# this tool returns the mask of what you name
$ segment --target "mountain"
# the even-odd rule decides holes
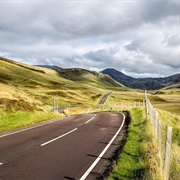
[[[98,86],[103,87],[105,86],[108,87],[108,86],[112,87],[122,87],[124,86],[113,79],[113,78],[108,75],[103,74],[95,71],[92,71],[80,68],[71,68],[67,69],[58,69],[57,71],[61,77],[71,80],[75,82],[87,83],[87,81],[90,86],[90,84],[94,86],[100,85]]]
[[[180,77],[178,78],[172,83],[168,86],[167,86],[163,89],[165,90],[173,89],[180,88]]]
[[[124,74],[123,73],[116,70],[112,68],[108,68],[102,71],[101,72],[101,73],[106,74],[110,76],[117,81],[122,83],[124,85],[128,87],[132,86],[130,85],[132,84],[130,83],[135,81],[135,78],[128,76]]]
[[[180,77],[178,77],[174,82],[174,84],[176,84],[180,83]]]
[[[49,110],[52,106],[52,97],[55,97],[59,99],[59,106],[76,105],[94,105],[98,103],[100,98],[105,94],[113,90],[117,90],[128,89],[107,75],[96,72],[78,68],[68,69],[60,69],[56,70],[34,66],[29,65],[15,61],[10,60],[0,56],[0,89],[1,87],[0,96],[0,114],[8,111],[13,112],[18,111],[45,110]]]
[[[176,83],[174,82],[179,81],[180,75],[180,74],[178,74],[163,78],[134,78],[126,75],[121,72],[118,71],[112,68],[108,68],[102,71],[103,74],[107,74],[111,76],[112,78],[126,86],[131,88],[140,89],[154,90],[163,88],[172,84],[172,83]]]

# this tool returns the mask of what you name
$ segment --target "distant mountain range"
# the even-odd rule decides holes
[[[112,68],[108,68],[100,72],[106,75],[108,75],[113,79],[125,86],[131,88],[138,89],[155,90],[159,89],[166,88],[169,86],[173,87],[180,88],[180,73],[168,77],[160,78],[136,78],[129,76],[128,76],[117,70]],[[60,75],[64,77],[69,79],[73,79],[73,80],[77,78],[80,79],[82,78],[81,74],[92,73],[97,75],[97,72],[87,70],[79,68],[76,68],[64,69],[58,66],[46,65],[36,65],[36,66],[48,68],[53,69],[59,72]],[[114,82],[113,81],[108,78],[108,81]]]
[[[110,76],[117,81],[126,86],[131,88],[140,89],[154,90],[164,88],[168,86],[170,86],[174,84],[177,84],[176,88],[180,88],[180,85],[178,85],[180,82],[180,73],[178,74],[173,75],[168,77],[160,78],[134,78],[126,75],[121,72],[120,72],[115,69],[111,68],[108,68],[102,71],[102,73]]]

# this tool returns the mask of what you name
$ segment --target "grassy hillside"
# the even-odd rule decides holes
[[[101,98],[105,94],[110,91],[115,90],[120,90],[127,89],[118,83],[108,76],[92,71],[81,69],[69,69],[57,72],[57,71],[51,69],[34,66],[32,66],[14,61],[1,57],[0,58],[0,131],[8,130],[22,126],[30,125],[39,121],[57,117],[63,116],[55,113],[43,113],[48,112],[53,109],[53,98],[55,97],[58,101],[59,107],[69,106],[88,106],[97,105]]]
[[[158,91],[154,91],[150,92],[151,94],[149,96],[150,99],[154,106],[159,109],[165,110],[173,114],[180,116],[180,88],[176,88],[178,87],[174,85],[172,85]]]
[[[63,70],[58,72],[54,70],[29,65],[9,60],[1,57],[0,60],[0,85],[1,89],[0,94],[0,113],[20,111],[44,110],[48,110],[52,108],[52,97],[56,97],[59,101],[59,106],[76,105],[86,105],[97,104],[100,98],[107,92],[111,90],[122,89],[127,89],[118,83],[108,76],[95,72],[82,69],[71,69]]]

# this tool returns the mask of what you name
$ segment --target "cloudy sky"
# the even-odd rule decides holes
[[[30,64],[40,64],[57,65],[64,68],[76,67],[80,67],[92,70],[100,71],[108,67],[112,67],[129,75],[137,77],[155,77],[172,75],[180,72],[180,0],[130,0],[126,1],[120,0],[63,0],[47,1],[23,0],[19,1],[11,0],[0,0],[0,55],[16,60]]]

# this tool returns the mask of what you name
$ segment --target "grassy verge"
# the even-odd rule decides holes
[[[119,179],[123,180],[136,179],[138,180],[143,179],[157,179],[159,180],[158,174],[156,171],[157,169],[155,161],[155,155],[156,151],[154,146],[153,144],[153,140],[148,122],[144,119],[143,113],[141,109],[132,109],[131,112],[131,118],[132,118],[130,127],[129,128],[129,132],[127,138],[127,142],[122,151],[119,162],[108,179],[108,180]]]
[[[59,117],[60,117],[64,116],[58,113],[50,112],[37,111],[33,111],[35,112],[21,112],[5,114],[0,116],[0,132],[12,130],[16,128],[23,127],[35,124],[36,123],[47,120]]]
[[[176,115],[166,111],[158,109],[158,111],[161,117],[162,121],[162,141],[161,145],[162,149],[161,148],[162,154],[163,163],[164,163],[165,151],[165,147],[166,137],[167,133],[166,133],[168,125],[172,127],[172,139],[171,152],[170,169],[169,175],[170,179],[174,180],[179,179],[180,179],[180,126],[179,122],[180,120],[179,116]]]

